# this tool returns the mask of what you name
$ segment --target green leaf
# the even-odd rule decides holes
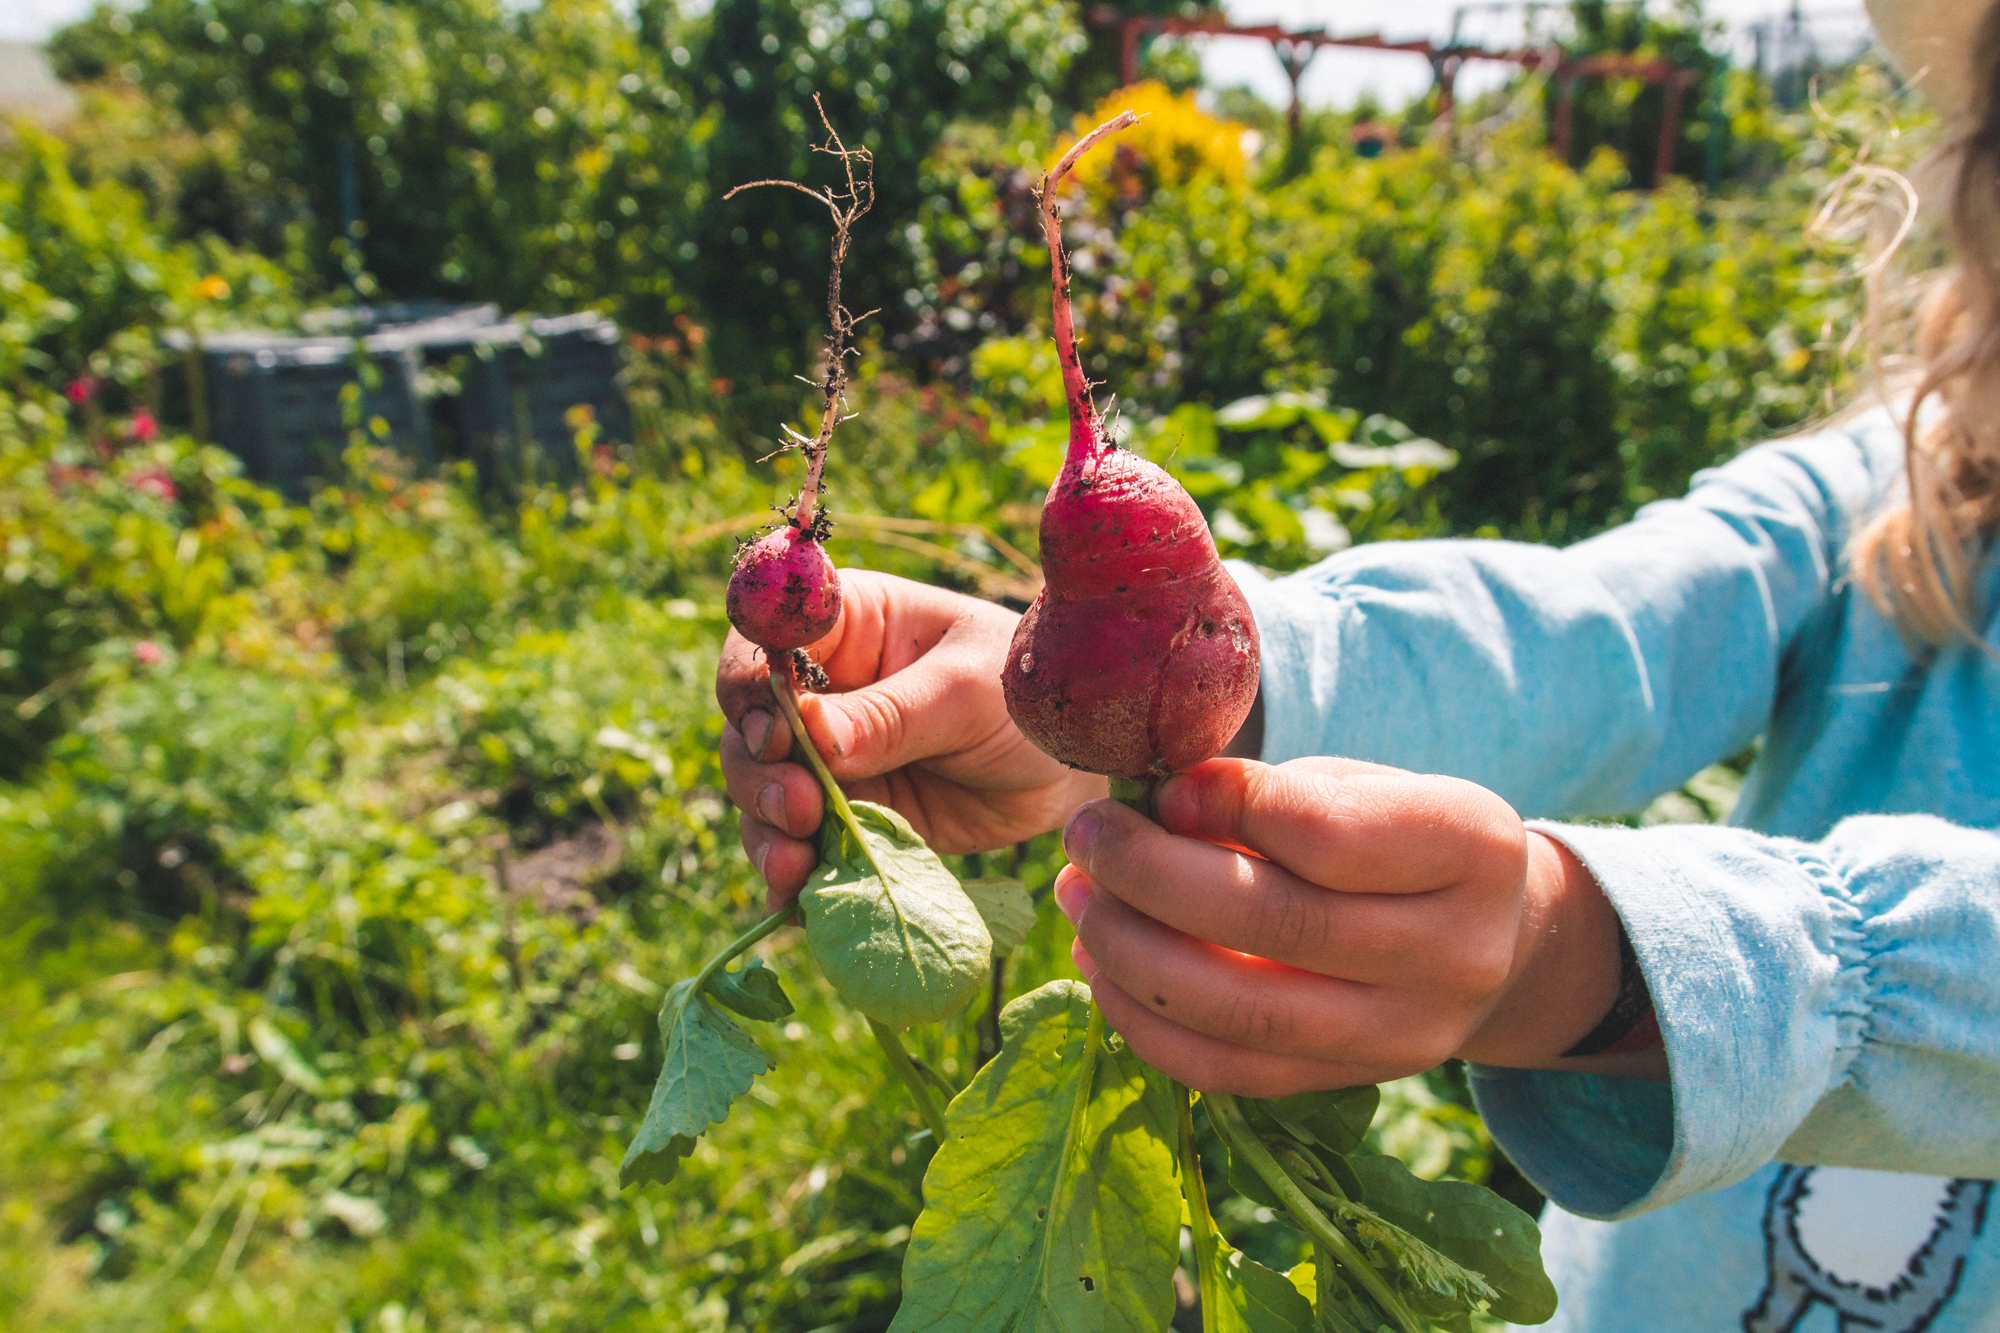
[[[1219,409],[1215,415],[1216,424],[1225,430],[1240,431],[1281,428],[1292,424],[1308,411],[1327,409],[1323,396],[1281,392],[1273,395],[1258,395],[1237,400]]]
[[[1288,1132],[1308,1143],[1342,1155],[1350,1153],[1361,1144],[1380,1103],[1380,1091],[1374,1084],[1329,1091],[1306,1093],[1271,1099],[1258,1103]]]
[[[738,972],[720,971],[713,976],[707,985],[707,994],[725,1007],[746,1018],[761,1021],[772,1021],[792,1015],[795,1008],[776,974],[764,966],[762,959],[754,958]]]
[[[1360,414],[1352,409],[1344,408],[1328,409],[1307,409],[1304,416],[1324,445],[1349,440],[1360,418]]]
[[[1471,1312],[1496,1299],[1495,1291],[1484,1277],[1358,1203],[1343,1200],[1327,1210],[1340,1220],[1343,1229],[1393,1263],[1401,1297],[1412,1310],[1451,1330],[1466,1322]]]
[[[1396,1333],[1395,1328],[1384,1320],[1353,1288],[1340,1284],[1315,1307],[1320,1328],[1326,1333]]]
[[[1349,1159],[1364,1185],[1366,1207],[1460,1265],[1483,1276],[1496,1293],[1490,1312],[1507,1323],[1529,1325],[1546,1322],[1556,1311],[1557,1295],[1541,1264],[1539,1228],[1531,1217],[1489,1190],[1465,1182],[1425,1180],[1413,1175],[1395,1158],[1370,1154]]]
[[[1435,472],[1447,471],[1456,466],[1458,454],[1430,439],[1410,439],[1397,444],[1376,446],[1339,443],[1331,444],[1329,451],[1336,462],[1343,467],[1359,470],[1385,468],[1406,471],[1420,468]]]
[[[974,904],[940,860],[896,812],[864,801],[851,802],[857,829],[835,818],[822,823],[821,861],[799,899],[809,942],[822,971],[843,999],[867,1016],[895,1029],[942,1019],[960,1010],[986,982],[992,954],[992,939]]]
[[[1165,466],[1169,460],[1183,460],[1213,455],[1219,445],[1215,410],[1199,403],[1181,403],[1167,415],[1141,427],[1139,431],[1147,446],[1148,456]]]
[[[278,1071],[282,1078],[313,1097],[324,1095],[324,1081],[299,1053],[294,1045],[266,1018],[260,1016],[250,1019],[247,1030],[249,1041],[260,1057]]]
[[[620,1166],[621,1186],[644,1181],[669,1182],[708,1125],[725,1118],[734,1099],[748,1091],[755,1077],[773,1068],[773,1062],[753,1040],[704,995],[693,993],[693,977],[670,988],[659,1021],[666,1056],[647,1113]]]
[[[961,881],[961,887],[974,903],[992,938],[992,951],[995,956],[1006,956],[1019,948],[1036,923],[1036,912],[1032,898],[1020,880],[1009,877],[981,877]]]
[[[1284,1275],[1297,1292],[1313,1303],[1316,1333],[1373,1333],[1385,1327],[1366,1300],[1336,1277],[1323,1285],[1319,1282],[1315,1259],[1301,1262]]]
[[[1226,1156],[1226,1175],[1231,1188],[1240,1195],[1281,1214],[1285,1213],[1287,1207],[1250,1163],[1237,1156],[1224,1141],[1221,1145]]]
[[[1203,1333],[1314,1333],[1313,1304],[1286,1275],[1251,1260],[1217,1238],[1221,1300],[1216,1310],[1203,1309]]]
[[[1099,1044],[1091,1061],[1084,1058],[1090,1013],[1089,991],[1079,983],[1058,980],[1016,1000],[1002,1014],[1003,1049],[950,1104],[947,1135],[924,1177],[925,1210],[916,1223],[904,1264],[902,1301],[891,1333],[1158,1333],[1170,1320],[1180,1227],[1174,1149],[1177,1115],[1168,1083],[1121,1046]]]

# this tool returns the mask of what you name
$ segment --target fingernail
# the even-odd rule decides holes
[[[770,783],[759,792],[756,803],[757,813],[764,822],[780,830],[785,830],[785,796],[781,783]]]
[[[1066,868],[1059,876],[1054,887],[1054,897],[1059,909],[1070,922],[1077,923],[1089,906],[1091,892],[1084,876],[1071,868]]]
[[[765,878],[768,884],[768,878],[765,874],[765,866],[771,851],[772,844],[767,842],[759,847],[753,858],[753,863],[760,877]]]
[[[759,709],[746,712],[742,720],[741,731],[748,753],[753,757],[761,757],[765,745],[769,739],[773,721],[772,713]]]
[[[1073,961],[1085,977],[1086,981],[1094,985],[1099,969],[1090,955],[1079,940],[1072,943],[1071,952]]]
[[[1066,854],[1071,861],[1079,865],[1087,865],[1091,850],[1102,828],[1102,817],[1091,807],[1086,806],[1077,811],[1071,818],[1065,829],[1063,843]]]

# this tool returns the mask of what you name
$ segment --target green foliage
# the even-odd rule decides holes
[[[788,1185],[821,1168],[831,1183],[766,1213],[763,1232],[732,1238],[724,1209],[688,1201],[658,1213],[616,1196],[616,1156],[644,1109],[658,986],[647,978],[684,972],[749,899],[748,870],[721,822],[703,689],[716,623],[633,607],[613,623],[528,637],[360,712],[296,716],[298,695],[189,662],[101,695],[91,746],[5,798],[10,985],[0,1011],[9,1148],[3,1160],[14,1240],[87,1259],[99,1282],[7,1289],[9,1324],[40,1308],[43,1326],[156,1327],[160,1302],[186,1309],[209,1289],[222,1259],[328,1324],[398,1303],[438,1324],[527,1321],[532,1311],[599,1328],[724,1300],[777,1328],[798,1325],[757,1309],[878,1310],[893,1297],[896,1254],[874,1244],[913,1213],[916,1161],[897,1171],[899,1125],[838,1107],[868,1067],[845,1053],[821,986],[797,997],[808,1027],[785,1037],[787,1110],[764,1114],[757,1177]],[[608,852],[569,889],[522,848],[503,898],[491,873],[510,797],[486,784],[517,770],[587,811],[590,791],[616,821]],[[128,806],[115,843],[202,907],[168,922],[103,897],[115,875],[70,838],[114,799]],[[34,969],[19,967],[22,914],[89,907],[66,898],[81,885],[96,891],[98,931],[40,932]],[[720,1156],[695,1154],[677,1186],[715,1200],[743,1177]],[[867,1244],[778,1271],[805,1244],[866,1220]],[[206,1300],[225,1327],[250,1325],[271,1307],[220,1290]],[[212,863],[160,857],[211,830],[219,803],[229,826]],[[39,839],[61,874],[22,877],[21,841]],[[59,982],[61,958],[74,957],[84,980],[131,974],[107,990]],[[794,939],[774,942],[770,963],[802,956]],[[560,858],[596,844],[572,837],[548,845]],[[733,1156],[748,1140],[725,1128],[720,1143]],[[221,701],[250,689],[239,718]],[[579,1268],[578,1236],[597,1257]]]
[[[140,194],[113,181],[80,184],[70,171],[63,143],[23,122],[0,139],[0,324],[0,388],[21,395],[29,382],[56,388],[87,374],[136,391],[157,359],[152,342],[161,329],[207,323],[218,317],[259,318],[283,311],[290,283],[278,269],[211,241],[173,243],[160,235]]]
[[[1002,959],[1017,950],[1032,931],[1036,918],[1034,902],[1026,887],[1018,879],[1001,876],[985,876],[961,880],[960,887],[972,901],[987,929],[992,941],[992,954]]]
[[[811,94],[822,93],[835,125],[877,154],[878,206],[855,240],[854,307],[904,308],[896,236],[918,200],[915,170],[951,122],[1047,100],[1082,39],[1070,7],[1052,0],[846,5],[724,0],[696,18],[657,0],[639,6],[635,23],[607,0],[511,6],[496,0],[363,0],[306,6],[282,0],[153,0],[131,13],[105,7],[55,38],[56,65],[70,79],[105,79],[140,90],[167,115],[168,127],[210,144],[193,186],[164,186],[177,221],[309,266],[324,289],[350,285],[362,295],[496,299],[509,309],[608,305],[628,327],[664,333],[673,314],[696,308],[714,321],[716,366],[760,389],[806,367],[826,280],[822,213],[774,191],[722,204],[732,185],[777,176],[808,180],[819,125]],[[106,165],[127,166],[129,155],[110,151]]]
[[[727,1118],[732,1102],[749,1091],[754,1078],[769,1071],[772,1061],[742,1028],[728,1019],[716,1002],[697,985],[698,978],[690,978],[670,988],[659,1021],[664,1063],[647,1112],[620,1166],[620,1183],[669,1183],[710,1124]]]
[[[1578,60],[1597,55],[1622,55],[1638,60],[1667,59],[1689,79],[1684,91],[1671,94],[1665,86],[1620,78],[1578,79],[1570,92],[1570,162],[1587,163],[1600,149],[1618,153],[1633,184],[1649,189],[1665,183],[1656,179],[1659,140],[1670,94],[1680,96],[1679,135],[1672,149],[1671,170],[1685,177],[1704,180],[1713,153],[1718,168],[1728,155],[1728,122],[1710,116],[1722,94],[1727,62],[1707,47],[1717,27],[1704,19],[1698,0],[1678,0],[1662,13],[1648,6],[1615,4],[1608,0],[1573,0],[1570,8],[1575,31],[1561,49],[1565,59]],[[1553,79],[1542,94],[1546,113],[1554,118],[1565,90]]]
[[[1286,1275],[1275,1272],[1223,1243],[1219,1247],[1219,1299],[1211,1309],[1203,1309],[1208,1333],[1314,1333],[1314,1305]]]
[[[601,267],[637,285],[628,298],[658,307],[672,293],[636,273],[633,259],[669,260],[645,234],[666,219],[686,219],[697,115],[658,71],[662,52],[642,61],[632,30],[607,4],[584,2],[511,10],[494,0],[355,0],[351,3],[300,5],[274,0],[157,0],[130,14],[105,8],[60,34],[51,47],[59,69],[71,78],[109,78],[137,88],[221,153],[262,167],[230,181],[227,195],[172,201],[176,215],[273,254],[299,253],[329,288],[348,280],[344,246],[357,242],[372,281],[409,296],[475,292],[515,306],[575,299]],[[342,165],[351,163],[355,232],[348,236]]]
[[[678,1170],[671,1189],[620,1190],[620,1155],[645,1122],[668,1043],[657,1019],[666,988],[738,939],[761,897],[721,791],[711,677],[730,550],[800,479],[770,420],[804,404],[773,368],[800,367],[822,294],[823,223],[768,192],[719,205],[721,186],[803,170],[814,89],[900,194],[877,205],[856,303],[889,306],[855,381],[863,418],[834,478],[835,558],[1005,599],[1032,595],[1035,512],[1063,435],[1030,187],[1052,145],[1050,102],[1075,100],[1077,26],[1067,5],[675,6],[421,0],[156,0],[131,15],[103,10],[58,43],[71,72],[105,77],[62,142],[22,129],[0,149],[0,1205],[0,1324],[59,1329],[884,1329],[895,1317],[932,1140],[916,1114],[883,1096],[880,1060],[797,932],[775,933],[682,998],[677,1042],[746,1105],[716,1124],[714,1097],[649,1130]],[[1457,531],[1574,537],[1678,488],[1693,469],[1836,403],[1853,381],[1851,250],[1807,239],[1809,205],[1864,150],[1914,157],[1927,129],[1866,72],[1822,89],[1823,121],[1785,114],[1742,77],[1725,88],[1733,173],[1761,195],[1629,194],[1615,162],[1566,171],[1517,130],[1356,161],[1329,120],[1312,157],[1261,160],[1240,189],[1198,183],[1071,204],[1090,371],[1118,396],[1123,437],[1185,479],[1231,555],[1294,569],[1346,543]],[[157,424],[178,414],[156,334],[293,318],[295,295],[336,289],[612,306],[631,327],[632,439],[579,438],[577,481],[482,494],[466,475],[420,476],[372,441],[301,507],[244,483],[234,460]],[[1455,1072],[1442,1070],[1364,1094],[1273,1104],[1255,1132],[1340,1161],[1318,1183],[1353,1189],[1353,1237],[1409,1299],[1473,1273],[1524,1318],[1539,1310],[1513,1215],[1494,1216],[1514,1250],[1490,1255],[1366,1149],[1393,1152],[1419,1175],[1498,1181],[1501,1164]],[[1087,1029],[1072,991],[995,1056],[996,1003],[1067,973],[1070,929],[1042,900],[1061,856],[1048,839],[964,870],[998,958],[965,1011],[909,1037],[925,1078],[1011,1105],[1041,1163]],[[1325,1326],[1380,1313],[1330,1269],[1254,1170],[1236,1194],[1213,1169],[1221,1288],[1251,1328],[1298,1326],[1277,1271],[1319,1298]],[[1169,1113],[1116,1042],[1100,1046],[1081,1124],[1104,1180],[1135,1180],[1154,1328],[1176,1251]],[[1730,778],[1710,772],[1645,818],[1713,818],[1728,807]],[[939,1218],[921,1282],[1002,1280],[936,1249]],[[361,226],[342,245],[339,159],[352,143]],[[984,1158],[954,1136],[937,1165],[993,1188]]]
[[[1839,267],[1843,256],[1807,234],[1811,190],[1716,205],[1680,181],[1645,197],[1626,193],[1615,161],[1602,155],[1579,174],[1550,161],[1518,125],[1457,156],[1434,144],[1368,161],[1330,150],[1288,182],[1248,193],[1199,182],[1130,199],[1069,205],[1085,369],[1115,392],[1138,437],[1173,412],[1287,391],[1400,421],[1458,454],[1459,466],[1430,484],[1438,508],[1410,530],[1496,531],[1552,540],[1585,535],[1684,485],[1693,472],[1824,410],[1860,383],[1856,350],[1824,331],[1854,327],[1858,295]],[[1037,359],[1047,294],[1040,251],[1021,229],[1028,179],[1006,152],[976,169],[964,156],[970,141],[936,166],[942,188],[923,218],[921,324],[910,347],[971,378],[1011,430],[1061,414],[1044,388],[1053,359]],[[1844,144],[1815,183],[1838,176],[1862,134]],[[1166,427],[1199,455],[1206,433]],[[1223,438],[1219,449],[1228,460],[1255,438]]]
[[[1540,1266],[1540,1232],[1531,1218],[1490,1192],[1458,1181],[1431,1181],[1413,1175],[1394,1157],[1364,1154],[1350,1159],[1370,1211],[1405,1232],[1423,1236],[1446,1258],[1489,1281],[1494,1294],[1490,1310],[1495,1317],[1516,1325],[1546,1322],[1556,1311],[1556,1292]]]
[[[810,945],[824,975],[846,1002],[875,1021],[896,1028],[937,1021],[956,1014],[988,978],[993,942],[979,911],[951,873],[897,811],[858,799],[821,827],[819,864],[798,899]]]
[[[172,917],[196,905],[198,895],[236,884],[223,853],[239,838],[265,831],[287,806],[293,775],[305,777],[326,761],[324,734],[345,713],[342,691],[198,659],[147,666],[106,666],[113,680],[97,697],[94,706],[54,747],[39,784],[41,820],[30,823],[25,843],[13,846],[14,883],[66,917],[103,912]]]
[[[234,458],[183,439],[149,443],[129,442],[107,432],[96,449],[63,434],[54,408],[0,399],[0,647],[0,778],[17,776],[50,739],[75,722],[95,683],[117,678],[135,662],[134,654],[214,653],[233,641],[243,658],[283,670],[308,670],[307,653],[272,653],[243,636],[252,624],[296,608],[299,578],[316,563],[272,498],[241,483]],[[35,433],[12,434],[6,427],[32,421]]]
[[[1326,1092],[1300,1094],[1272,1099],[1264,1104],[1264,1110],[1292,1136],[1309,1145],[1342,1156],[1352,1153],[1362,1142],[1381,1102],[1380,1089],[1372,1084]]]
[[[765,967],[761,958],[753,958],[746,966],[738,970],[717,972],[708,983],[707,994],[732,1011],[744,1017],[760,1021],[774,1021],[795,1013],[795,1007],[774,972]]]
[[[1396,1160],[1335,1150],[1299,1119],[1301,1113],[1337,1137],[1359,1142],[1347,1119],[1371,1099],[1363,1097],[1350,1106],[1292,1098],[1285,1107],[1212,1093],[1202,1102],[1228,1153],[1232,1181],[1258,1181],[1260,1196],[1283,1208],[1311,1240],[1314,1305],[1323,1320],[1339,1314],[1366,1330],[1385,1324],[1412,1333],[1426,1324],[1468,1331],[1472,1315],[1485,1313],[1517,1323],[1544,1323],[1555,1313],[1555,1292],[1541,1266],[1539,1232],[1529,1216],[1487,1190],[1462,1182],[1429,1182],[1413,1176]]]
[[[1043,1333],[1076,1328],[1153,1333],[1169,1318],[1179,1228],[1174,1175],[1173,1110],[1165,1079],[1121,1047],[1108,1046],[1087,989],[1076,982],[1054,982],[1014,1001],[1002,1014],[1003,1050],[950,1105],[949,1134],[926,1175],[926,1208],[916,1224],[904,1270],[904,1296],[893,1328],[936,1330],[1015,1328]]]

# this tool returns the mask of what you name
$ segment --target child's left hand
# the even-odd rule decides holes
[[[1561,843],[1528,829],[1499,796],[1467,782],[1343,760],[1311,759],[1276,765],[1218,758],[1167,781],[1156,796],[1157,825],[1110,799],[1091,802],[1074,813],[1063,834],[1071,864],[1056,880],[1056,898],[1079,932],[1075,955],[1110,1023],[1143,1059],[1194,1088],[1263,1097],[1394,1079],[1457,1057],[1491,1064],[1663,1077],[1664,1055],[1561,1057],[1607,1014],[1619,986],[1618,920],[1592,876]]]

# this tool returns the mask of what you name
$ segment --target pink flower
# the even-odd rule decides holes
[[[64,394],[73,405],[82,406],[92,401],[95,396],[99,383],[95,377],[85,375],[72,380],[65,388]]]
[[[140,409],[134,413],[127,424],[125,432],[128,439],[142,443],[152,441],[158,435],[158,425],[154,416],[148,410]]]
[[[135,473],[128,478],[128,484],[133,490],[150,495],[170,503],[178,500],[178,489],[163,469],[152,468]]]
[[[162,648],[153,640],[140,640],[133,645],[132,652],[134,658],[143,665],[148,666],[156,665],[165,657]]]

